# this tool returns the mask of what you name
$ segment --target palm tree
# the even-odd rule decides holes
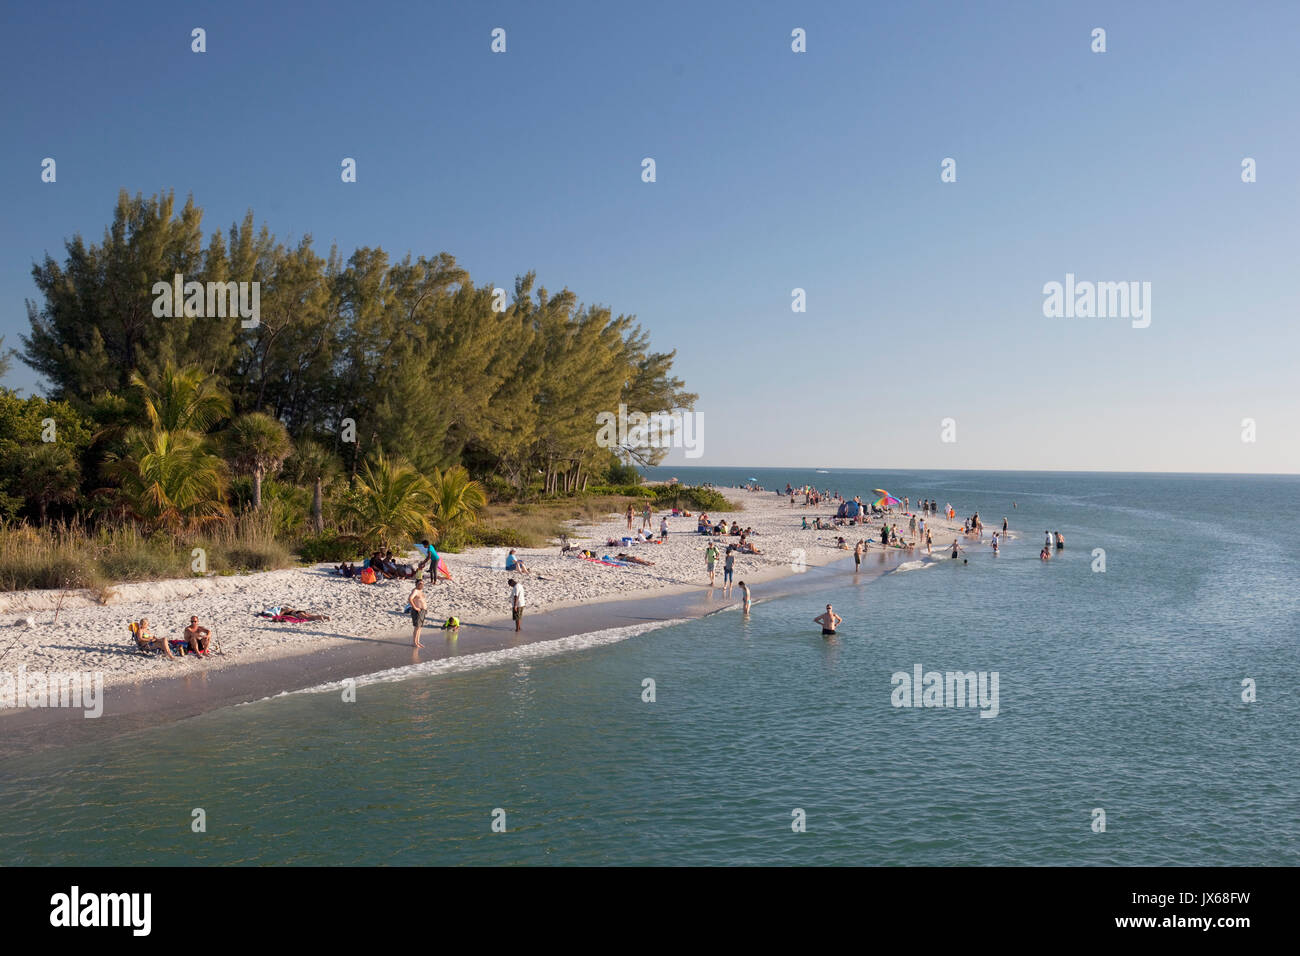
[[[487,497],[483,486],[470,478],[467,470],[462,465],[456,465],[439,472],[435,470],[432,482],[434,523],[438,531],[440,540],[451,546],[463,544],[466,530],[479,520],[480,513],[487,503]]]
[[[130,383],[141,392],[150,428],[163,431],[191,431],[202,434],[231,413],[230,400],[216,377],[195,366],[178,369],[168,364],[158,376],[157,385],[151,384],[137,371],[132,371]]]
[[[332,451],[313,439],[302,439],[297,443],[293,454],[286,460],[284,470],[295,481],[302,484],[311,483],[313,487],[313,524],[316,534],[320,535],[324,531],[323,512],[323,486],[330,479],[339,473],[339,461]]]
[[[163,527],[173,532],[188,528],[200,527],[224,520],[229,512],[224,502],[224,461],[209,452],[201,436],[189,431],[174,432],[160,430],[135,434],[128,457],[110,463],[110,468],[121,480],[123,497],[135,516],[157,527]]]
[[[18,467],[11,483],[16,491],[28,501],[37,505],[41,525],[46,523],[49,505],[76,500],[80,476],[77,462],[66,444],[42,443],[24,448],[18,459]]]
[[[414,539],[436,535],[436,531],[429,518],[433,505],[433,488],[429,480],[405,460],[390,459],[379,453],[373,462],[366,461],[347,499],[346,510],[359,524],[361,535],[368,547],[374,546],[387,549],[391,541],[401,538]]]
[[[251,412],[236,418],[226,433],[226,441],[231,463],[237,472],[251,475],[253,480],[253,510],[260,509],[263,478],[268,472],[274,474],[292,451],[293,447],[285,426],[276,418],[261,412]]]

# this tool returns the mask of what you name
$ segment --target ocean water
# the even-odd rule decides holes
[[[1019,535],[997,555],[972,544],[963,562],[914,560],[868,583],[841,568],[811,572],[801,593],[781,598],[779,584],[757,588],[750,618],[732,610],[666,626],[626,628],[441,666],[389,673],[360,685],[355,703],[344,703],[336,686],[263,700],[83,747],[50,751],[0,762],[0,864],[547,864],[1228,865],[1300,863],[1300,665],[1296,538],[1300,478],[1273,477],[944,472],[831,472],[679,468],[677,477],[725,484],[755,476],[769,488],[810,482],[851,495],[882,486],[899,496],[931,496],[999,528],[1004,514]],[[997,707],[895,707],[895,674],[922,671],[998,673]],[[825,640],[810,619],[829,601],[846,620],[835,639]],[[1044,529],[1063,531],[1069,547],[1047,564],[1037,559]],[[207,832],[192,832],[194,809],[204,810]]]

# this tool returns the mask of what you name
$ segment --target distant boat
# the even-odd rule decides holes
[[[824,473],[822,474],[830,473],[827,470],[819,469],[816,470],[817,473]]]

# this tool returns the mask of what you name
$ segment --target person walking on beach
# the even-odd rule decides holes
[[[629,502],[626,513],[627,530],[631,531],[633,528],[634,514],[633,505]]]
[[[715,585],[715,565],[718,554],[716,547],[711,541],[705,553],[706,568],[709,579],[709,586],[711,590]]]
[[[666,540],[668,533],[668,526],[666,516],[661,517],[660,530],[660,538],[661,542]]]
[[[834,613],[831,604],[827,604],[826,609],[824,613],[814,618],[814,623],[821,624],[823,636],[834,636],[843,620],[840,616]]]
[[[416,583],[414,588],[408,597],[411,618],[413,626],[413,648],[423,648],[420,638],[422,628],[428,608],[426,597],[424,591],[424,584],[422,576]]]
[[[652,526],[652,514],[650,505],[646,503],[643,508],[642,515],[642,530],[649,530]]]
[[[517,634],[521,629],[521,622],[526,601],[523,585],[513,579],[508,579],[507,583],[512,589],[511,594],[512,616]]]
[[[917,525],[917,520],[914,514],[910,516],[909,523],[909,537],[914,540],[916,539]]]
[[[724,598],[729,597],[732,589],[734,570],[735,555],[729,545],[724,561]]]

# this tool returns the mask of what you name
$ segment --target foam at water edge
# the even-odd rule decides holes
[[[394,668],[357,677],[352,679],[355,686],[393,682],[424,676],[461,672],[545,657],[614,644],[645,633],[682,622],[687,619],[674,619],[606,629],[509,648],[458,657],[443,658]],[[340,681],[310,687],[291,693],[327,693],[341,691],[346,684]]]

